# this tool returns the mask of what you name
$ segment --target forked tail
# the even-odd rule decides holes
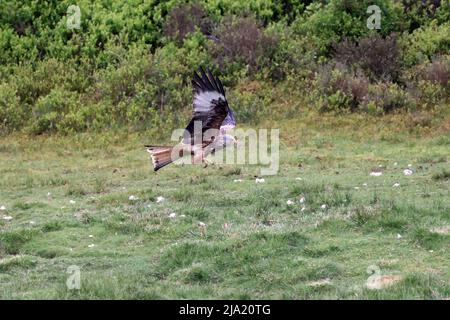
[[[172,153],[173,147],[165,146],[158,146],[146,145],[147,151],[150,153],[154,169],[155,172],[176,160],[177,159],[172,159]]]

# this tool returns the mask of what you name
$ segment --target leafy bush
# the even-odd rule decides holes
[[[204,34],[211,34],[213,28],[211,19],[207,15],[207,14],[201,5],[197,4],[185,4],[183,5],[172,9],[167,18],[163,28],[165,36],[175,40],[180,43],[183,41],[187,34],[192,33],[198,30]]]
[[[399,40],[402,50],[403,64],[408,67],[415,65],[424,63],[432,60],[433,57],[446,54],[450,51],[450,37],[448,36],[450,33],[450,23],[439,25],[434,21],[430,25],[419,28],[410,34],[404,34]]]
[[[421,1],[411,0],[401,0],[404,8],[404,13],[409,23],[409,30],[412,31],[420,27],[421,26],[429,24],[432,20],[436,20],[440,23],[444,22],[449,21],[450,17],[450,7],[447,0],[425,0]]]
[[[79,131],[83,129],[85,125],[84,119],[76,116],[76,111],[79,104],[78,96],[75,93],[69,92],[59,88],[56,88],[51,90],[49,94],[38,99],[33,109],[33,114],[32,123],[29,129],[33,134],[40,134],[48,132],[54,132],[63,129],[66,131]]]
[[[370,85],[368,91],[367,103],[365,104],[365,108],[369,111],[373,111],[385,113],[390,112],[401,110],[412,110],[416,107],[414,102],[406,91],[402,89],[399,85],[395,83],[384,82]]]
[[[442,59],[443,60],[438,60],[434,61],[424,70],[423,77],[426,80],[439,84],[444,87],[450,86],[449,80],[450,82],[450,58],[446,61]]]
[[[254,72],[270,60],[278,44],[278,40],[275,36],[265,34],[260,24],[252,17],[230,18],[225,19],[219,27],[214,33],[214,40],[210,46],[210,50],[217,64],[223,68],[227,67],[228,63],[240,66],[248,66]]]
[[[324,4],[318,2],[314,2],[307,7],[305,13],[295,21],[293,26],[296,33],[308,36],[314,43],[320,55],[328,55],[330,49],[334,43],[338,43],[345,38],[355,39],[368,34],[372,31],[367,28],[367,19],[369,16],[366,11],[370,5],[377,5],[382,11],[381,33],[386,36],[394,32],[403,31],[405,28],[402,13],[403,10],[400,4],[387,0],[331,0]]]
[[[368,91],[369,81],[361,72],[355,72],[349,71],[346,67],[341,64],[335,65],[328,65],[322,68],[318,76],[317,82],[321,99],[320,109],[323,111],[342,110],[356,111],[366,100]]]
[[[0,85],[0,132],[9,132],[13,130],[19,129],[23,123],[23,119],[25,118],[25,111],[22,107],[20,103],[19,99],[17,95],[17,89],[5,83]]]
[[[384,38],[376,33],[369,36],[361,38],[356,41],[345,39],[341,43],[333,45],[334,51],[333,58],[337,61],[350,66],[362,69],[368,77],[378,80],[394,80],[398,77],[400,64],[399,63],[399,50],[397,44],[397,40],[395,35]]]

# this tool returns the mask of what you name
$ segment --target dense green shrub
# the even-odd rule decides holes
[[[10,131],[18,129],[22,126],[25,116],[25,111],[17,95],[17,89],[13,87],[8,84],[0,84],[0,133],[10,132]]]
[[[381,11],[381,34],[388,35],[395,31],[397,32],[405,29],[401,5],[393,1],[387,0],[331,0],[324,4],[319,2],[314,2],[307,7],[305,14],[298,17],[293,26],[296,32],[308,36],[313,41],[317,48],[319,54],[323,55],[327,55],[332,45],[339,42],[345,38],[350,38],[355,39],[371,32],[367,26],[367,20],[369,16],[366,9],[371,5],[376,5],[380,7]]]
[[[403,64],[408,67],[429,61],[434,57],[448,53],[450,50],[450,23],[448,22],[439,26],[434,20],[430,25],[419,28],[410,34],[406,33],[400,38],[400,42],[402,49],[402,56]]]

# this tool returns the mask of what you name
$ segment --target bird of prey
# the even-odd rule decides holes
[[[235,127],[236,123],[234,115],[225,97],[225,92],[222,84],[218,77],[214,77],[209,69],[205,72],[201,66],[198,71],[200,73],[195,72],[192,81],[194,94],[193,105],[193,115],[184,132],[183,139],[176,146],[164,146],[146,145],[147,151],[150,153],[154,169],[156,171],[180,158],[187,156],[191,156],[193,163],[203,162],[205,157],[210,154],[229,145],[236,144],[236,138],[226,132]]]

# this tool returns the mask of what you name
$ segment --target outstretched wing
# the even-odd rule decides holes
[[[183,143],[188,144],[194,144],[195,141],[199,143],[211,142],[214,138],[209,136],[210,141],[204,141],[203,134],[210,129],[215,129],[219,130],[223,122],[227,116],[230,109],[229,109],[222,83],[219,79],[214,77],[208,69],[206,73],[201,67],[199,70],[200,75],[194,72],[194,77],[192,81],[194,91],[194,95],[193,108],[194,106],[193,116],[186,128],[185,135],[183,139]]]

